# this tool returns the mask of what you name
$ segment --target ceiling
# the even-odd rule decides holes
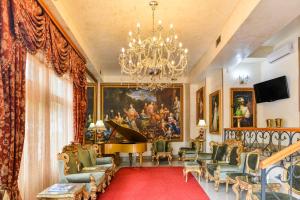
[[[87,0],[83,1],[65,0],[45,0],[46,3],[54,5],[57,11],[64,16],[63,18],[71,32],[76,32],[76,35],[81,38],[79,44],[84,51],[88,58],[95,67],[100,68],[104,76],[120,75],[120,67],[118,63],[118,57],[121,47],[127,46],[127,36],[129,31],[134,29],[137,22],[140,22],[142,30],[145,35],[149,35],[151,28],[152,13],[151,8],[148,6],[149,0]],[[165,26],[169,28],[169,24],[173,23],[178,36],[184,47],[189,48],[189,69],[193,68],[211,45],[213,44],[220,33],[225,23],[232,13],[240,0],[229,0],[231,1],[217,0],[160,0],[156,15],[157,22],[160,18]]]

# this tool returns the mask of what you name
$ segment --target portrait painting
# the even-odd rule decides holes
[[[213,134],[220,134],[221,132],[222,113],[221,104],[221,93],[219,89],[218,91],[214,92],[209,95],[209,132]]]
[[[175,84],[171,87],[160,90],[153,90],[153,91],[137,88],[137,86],[133,84],[119,85],[121,84],[101,84],[101,116],[104,121],[113,120],[118,123],[124,125],[141,133],[147,138],[149,142],[161,136],[165,137],[173,141],[182,141],[183,137],[183,84]]]
[[[200,119],[204,119],[205,121],[205,87],[203,87],[198,90],[197,89],[196,96],[196,122],[197,124]]]
[[[86,128],[88,128],[91,122],[95,123],[96,122],[97,108],[97,83],[88,83],[87,88],[87,92],[86,90],[87,96],[87,104],[86,121]]]
[[[255,96],[253,88],[231,88],[231,127],[239,127],[237,128],[244,127],[256,127],[256,105]]]

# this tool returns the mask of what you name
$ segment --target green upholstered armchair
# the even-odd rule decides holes
[[[289,162],[285,164],[283,172],[283,177],[282,182],[285,187],[286,193],[282,193],[285,191],[283,190],[279,192],[271,191],[267,191],[266,194],[266,199],[277,200],[277,199],[284,200],[300,200],[293,195],[297,195],[299,198],[300,193],[300,176],[299,178],[300,172],[300,165],[299,161],[294,161],[293,165]],[[261,194],[260,192],[256,192],[252,194],[252,200],[261,200]],[[292,180],[292,184],[290,184],[290,178],[289,172],[291,169],[291,167],[293,167],[292,172],[293,175]],[[291,188],[292,190],[292,194],[288,194],[290,190]]]
[[[97,158],[95,149],[91,146],[86,146],[82,147],[81,145],[77,144],[72,144],[64,147],[63,152],[58,154],[59,176],[59,182],[64,183],[85,183],[87,191],[91,199],[96,199],[96,192],[104,192],[104,189],[110,180],[110,173],[114,168],[113,163],[101,165],[96,165],[102,160]]]
[[[198,153],[196,159],[198,163],[202,166],[204,166],[208,163],[218,163],[224,161],[226,157],[227,147],[228,145],[225,143],[220,143],[212,141],[209,145],[210,145],[210,147],[211,153],[201,152]]]
[[[238,169],[234,170],[230,170],[226,169],[226,167],[221,166],[217,169],[220,177],[220,179],[226,179],[226,192],[228,192],[228,188],[229,184],[235,184],[235,180],[237,176],[253,176],[253,174],[257,174],[259,171],[259,164],[261,152],[262,151],[258,149],[251,152],[243,152],[241,155],[241,164],[240,164]]]
[[[166,139],[164,137],[160,136],[159,138],[154,141],[153,141],[151,150],[152,154],[152,161],[154,161],[156,160],[158,166],[160,158],[167,158],[170,165],[171,165],[172,158],[172,154],[173,148],[171,147],[171,143]]]
[[[204,140],[195,138],[197,139],[192,140],[190,143],[191,146],[189,147],[181,147],[178,152],[179,158],[179,160],[185,161],[188,160],[196,160],[198,153],[202,152],[203,150],[203,148]]]
[[[238,141],[232,140],[227,142],[228,147],[227,148],[226,156],[226,160],[221,162],[215,163],[208,163],[206,167],[206,172],[205,177],[207,182],[209,181],[207,180],[214,181],[215,183],[215,190],[218,191],[220,182],[221,183],[225,183],[226,181],[226,172],[231,171],[240,171],[242,167],[241,160],[241,154],[243,150],[242,142],[240,141]]]

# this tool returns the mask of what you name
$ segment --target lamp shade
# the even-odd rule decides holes
[[[103,122],[103,120],[97,120],[96,125],[95,124],[96,128],[104,128],[105,126]]]
[[[95,126],[95,124],[94,123],[90,123],[89,128],[89,129],[93,129]]]
[[[205,127],[206,125],[206,124],[205,120],[201,119],[200,119],[198,123],[198,126],[201,127]]]

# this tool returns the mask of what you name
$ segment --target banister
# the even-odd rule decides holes
[[[278,128],[274,127],[270,128],[256,128],[252,127],[254,128],[248,127],[243,127],[239,128],[224,128],[224,131],[274,131],[291,132],[300,132],[300,128],[296,127],[292,127],[286,128],[288,127]]]
[[[272,165],[278,162],[288,156],[300,150],[300,141],[296,142],[298,143],[293,144],[286,148],[272,155],[272,156],[265,159],[260,162],[260,167],[261,169],[265,169],[271,165]]]

